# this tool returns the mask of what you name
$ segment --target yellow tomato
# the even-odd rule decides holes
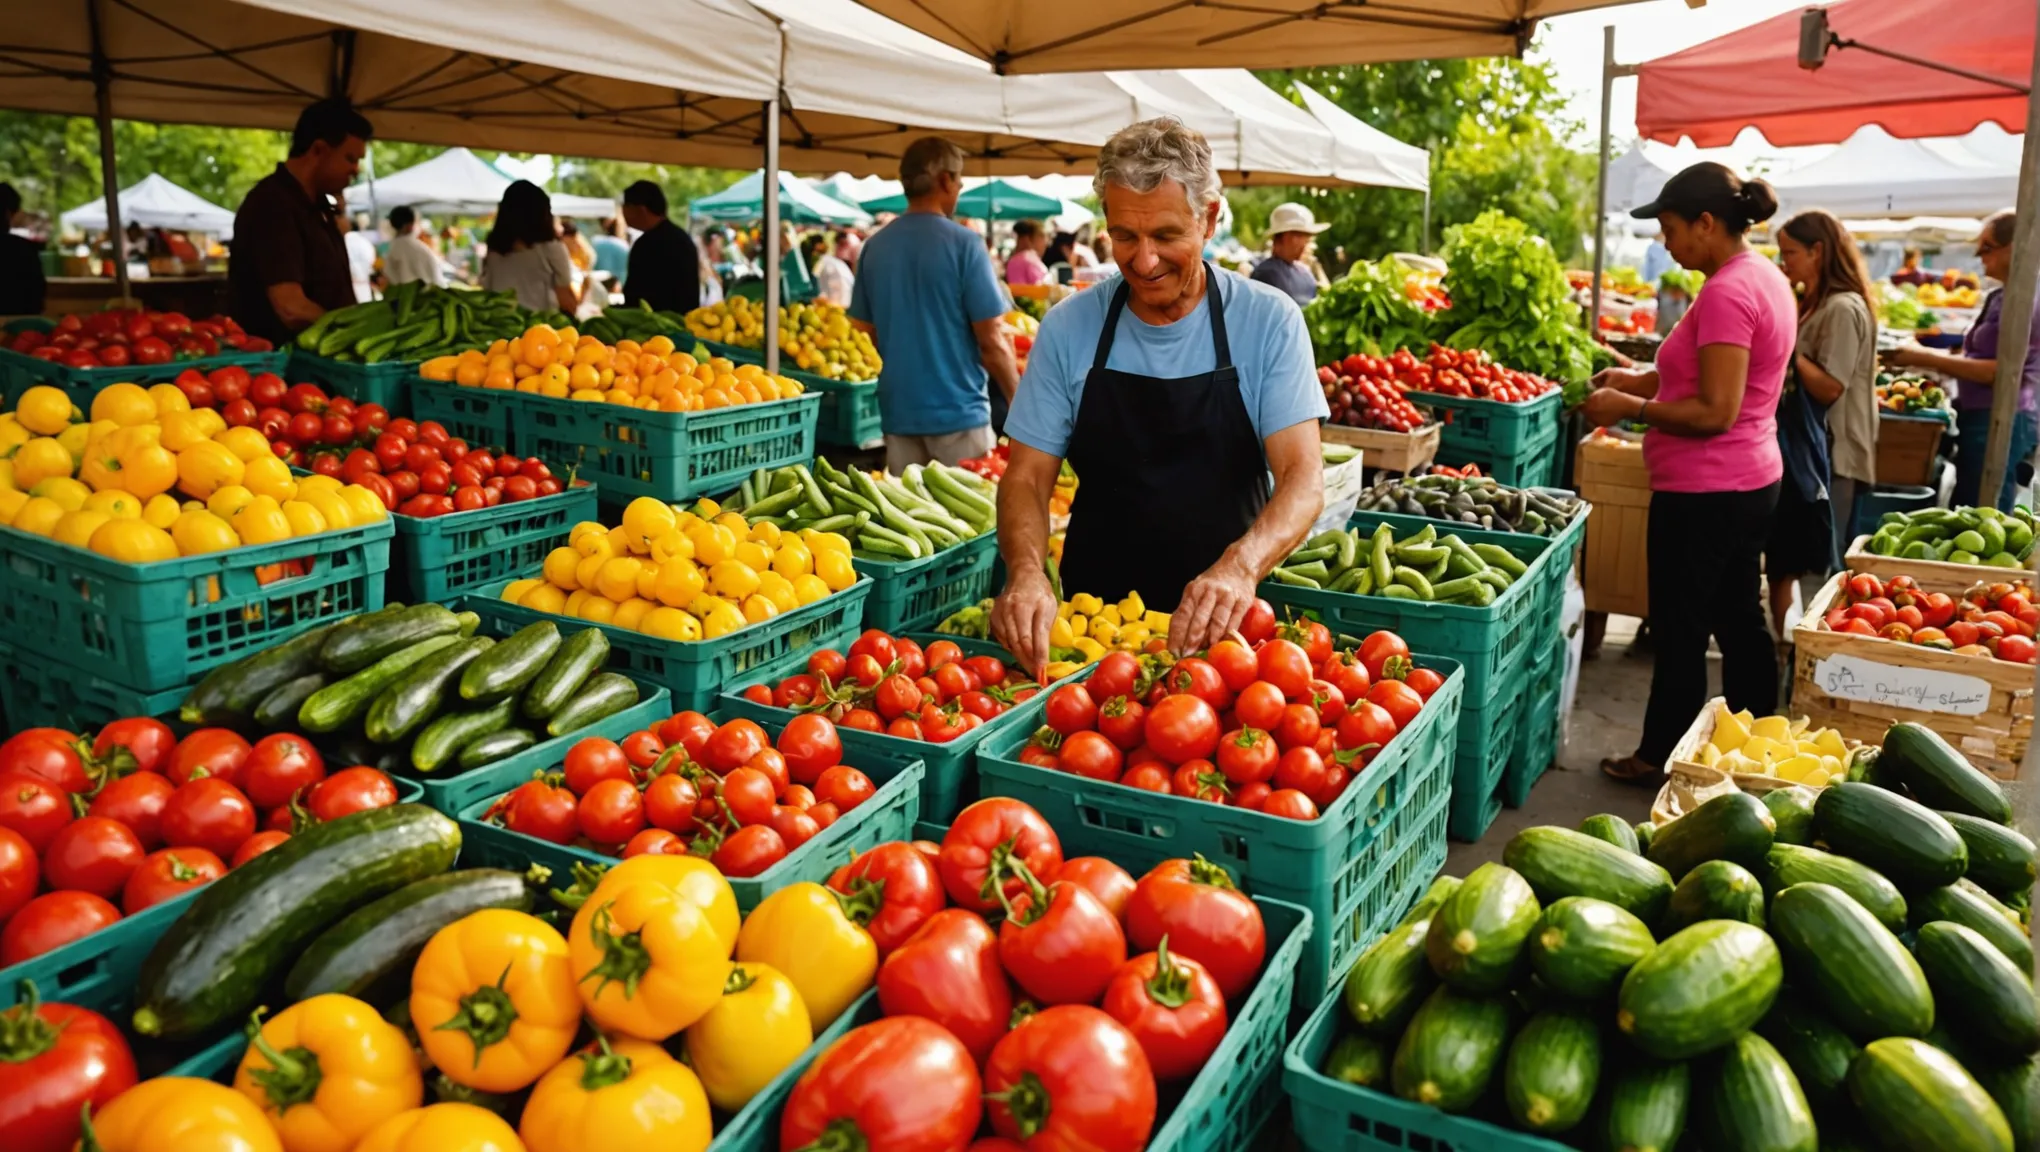
[[[620,525],[632,539],[644,543],[634,550],[648,550],[651,541],[673,530],[676,525],[675,515],[670,506],[652,497],[637,497],[625,508]]]
[[[612,555],[619,556],[649,553],[649,543],[631,533],[620,524],[611,530],[607,537],[608,544]]]
[[[519,1134],[529,1152],[579,1152],[602,1147],[656,1149],[662,1152],[705,1152],[713,1138],[710,1102],[694,1072],[657,1045],[629,1039],[602,1037],[597,1045],[559,1063],[539,1081],[520,1115]]]
[[[242,483],[257,495],[267,495],[281,502],[293,500],[299,495],[300,485],[285,462],[274,454],[247,461],[244,466]]]
[[[329,531],[356,526],[351,504],[341,496],[340,490],[308,492],[301,484],[299,498],[316,508],[324,520]]]
[[[524,607],[534,611],[558,614],[564,611],[566,594],[556,587],[548,583],[532,589],[526,593],[519,603]]]
[[[93,421],[112,420],[124,427],[153,421],[157,415],[156,403],[143,386],[132,383],[117,383],[102,389],[92,400],[90,417]]]
[[[618,606],[616,603],[598,594],[588,593],[584,597],[571,614],[590,623],[612,623]]]
[[[165,382],[152,385],[147,388],[147,394],[155,405],[159,420],[165,415],[190,411],[191,407],[188,398],[175,384]]]
[[[575,587],[592,591],[596,586],[602,567],[615,557],[605,554],[584,557],[577,566],[575,574]]]
[[[51,537],[60,543],[83,549],[88,548],[93,534],[103,525],[113,520],[107,513],[80,509],[66,513],[57,521],[51,532]]]
[[[798,540],[788,537],[780,541],[773,555],[771,566],[774,571],[789,580],[813,572],[813,554],[805,544]]]
[[[798,602],[803,605],[814,603],[828,596],[832,590],[818,577],[810,573],[793,578],[792,583]]]
[[[477,1105],[446,1101],[394,1115],[367,1131],[353,1152],[528,1152],[513,1128],[503,1119]]]
[[[617,605],[609,622],[618,627],[639,630],[644,617],[655,607],[653,602],[634,596]]]
[[[635,587],[635,595],[639,598],[656,603],[656,591],[660,569],[660,565],[649,560],[640,562]]]
[[[387,516],[387,510],[375,493],[367,488],[356,484],[349,484],[344,486],[338,494],[339,499],[345,503],[352,513],[353,526],[362,526],[379,522]]]
[[[12,413],[0,414],[0,455],[11,456],[12,452],[34,436],[27,428],[14,419]]]
[[[327,531],[328,527],[322,514],[311,504],[303,500],[291,499],[281,502],[281,507],[293,537],[307,536]]]
[[[590,536],[602,536],[607,534],[608,530],[607,526],[595,521],[582,521],[575,524],[569,534],[569,545],[578,547],[582,538]]]
[[[161,442],[166,449],[180,453],[198,443],[208,440],[211,434],[199,413],[192,411],[172,411],[164,414],[160,420],[162,431]]]
[[[737,539],[730,529],[720,524],[704,523],[693,529],[689,534],[695,549],[695,560],[704,565],[713,565],[733,558]]]
[[[779,612],[791,611],[801,604],[791,581],[776,572],[767,571],[760,574],[759,594],[769,600]]]
[[[97,528],[89,540],[91,551],[125,563],[144,563],[176,558],[180,551],[169,532],[137,519],[112,519]]]
[[[694,555],[694,544],[681,530],[673,529],[653,538],[650,543],[650,557],[655,564],[662,565],[674,559],[692,559]]]
[[[117,455],[118,470],[117,481],[122,489],[145,499],[167,492],[179,479],[178,457],[156,442],[124,444]]]
[[[763,595],[754,594],[741,600],[741,610],[747,623],[759,623],[772,618],[778,614],[779,610],[776,604],[769,598]]]
[[[714,639],[738,631],[747,626],[749,622],[737,607],[725,601],[720,601],[703,617],[703,636],[708,639]]]
[[[146,1080],[131,1087],[92,1114],[93,1141],[83,1146],[101,1152],[284,1152],[280,1137],[264,1113],[244,1095],[227,1086],[197,1078],[163,1077]]]
[[[270,497],[254,496],[230,519],[230,523],[246,545],[262,545],[289,539],[291,534],[290,524],[277,501]]]
[[[620,556],[602,562],[592,586],[597,591],[605,598],[619,603],[635,595],[641,563],[634,557]]]
[[[40,437],[30,440],[17,449],[13,458],[15,486],[22,490],[29,490],[42,480],[51,477],[70,477],[75,470],[76,463],[73,455],[58,440],[46,437]]]
[[[181,509],[176,499],[168,494],[160,494],[149,499],[142,508],[142,519],[156,527],[168,530],[181,514]]]
[[[816,532],[812,530],[804,530],[801,535],[802,540],[814,551],[830,550],[838,552],[848,557],[852,550],[848,538],[839,533],[831,532]]]
[[[82,508],[85,500],[91,495],[91,490],[81,482],[66,476],[45,479],[28,489],[30,496],[46,496],[54,500],[68,512]]]
[[[566,595],[563,608],[561,610],[563,614],[578,617],[580,606],[594,594],[585,589],[578,589]]]
[[[766,963],[734,963],[719,1001],[685,1033],[686,1053],[711,1102],[725,1111],[736,1113],[800,1056],[813,1041],[813,1025],[808,1008],[792,981]],[[852,924],[851,931],[863,931]]]
[[[214,435],[214,440],[224,445],[244,462],[266,455],[274,456],[273,448],[257,428],[242,426],[227,429]]]
[[[187,448],[176,456],[178,484],[185,494],[207,501],[222,488],[244,485],[247,465],[226,445],[216,441],[202,441]]]
[[[542,573],[547,581],[563,590],[572,591],[580,587],[576,571],[584,558],[574,547],[564,545],[554,548],[546,557],[542,566]]]
[[[72,458],[74,467],[83,457],[88,446],[105,434],[117,430],[120,426],[110,420],[94,423],[83,423],[71,425],[55,438]]]
[[[841,591],[855,583],[857,578],[854,567],[848,554],[829,549],[815,553],[816,573],[831,592]]]
[[[0,490],[0,523],[11,523],[31,498],[25,493],[11,489]]]
[[[761,521],[751,525],[749,535],[751,539],[769,547],[777,547],[784,533],[779,526],[768,521]]]
[[[243,508],[255,498],[253,493],[242,485],[234,484],[218,487],[205,501],[206,509],[223,519],[230,520]]]
[[[702,632],[699,620],[679,608],[662,605],[646,613],[639,625],[639,630],[647,635],[669,640],[691,642],[701,639]]]
[[[28,389],[22,393],[16,407],[16,416],[20,423],[32,432],[47,436],[53,436],[64,431],[73,421],[82,419],[66,393],[54,386],[38,385]]]
[[[46,537],[50,535],[55,525],[67,512],[61,505],[47,497],[29,497],[16,512],[10,522],[11,526],[22,531]]]
[[[572,545],[584,558],[598,556],[606,559],[628,550],[620,550],[610,536],[610,530],[605,528],[602,532],[584,534],[572,541]]]
[[[142,500],[134,494],[117,489],[107,489],[92,494],[83,502],[82,509],[104,512],[115,519],[140,519],[142,511]]]
[[[526,578],[512,581],[504,587],[500,595],[501,599],[507,603],[515,604],[520,603],[523,597],[532,589],[544,582],[533,578]]]
[[[215,436],[225,430],[227,426],[223,417],[218,410],[211,408],[192,409],[192,415],[203,429],[208,437]]]
[[[770,567],[773,555],[770,549],[754,541],[746,539],[737,543],[733,551],[733,558],[757,572]]]

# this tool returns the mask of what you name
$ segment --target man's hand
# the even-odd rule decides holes
[[[1583,416],[1590,425],[1598,427],[1609,427],[1638,415],[1641,406],[1637,402],[1637,397],[1613,387],[1602,387],[1591,393],[1582,405]]]
[[[1017,572],[1010,576],[1006,588],[995,600],[991,623],[993,636],[1017,658],[1019,664],[1040,683],[1048,683],[1044,673],[1051,656],[1050,634],[1058,607],[1046,575],[1037,569]]]
[[[1170,617],[1169,638],[1171,651],[1180,657],[1207,648],[1240,626],[1256,595],[1256,575],[1228,552],[1186,587],[1178,608]]]

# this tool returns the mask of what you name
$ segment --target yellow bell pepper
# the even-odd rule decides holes
[[[522,1112],[519,1133],[529,1152],[702,1152],[712,1141],[710,1106],[698,1077],[658,1045],[635,1040],[598,1038],[598,1045],[558,1064],[537,1084]]]
[[[580,1024],[581,1004],[570,968],[567,944],[553,928],[531,915],[506,909],[487,909],[450,924],[432,937],[413,969],[410,1008],[412,1023],[431,1062],[455,1083],[487,1092],[506,1093],[531,1085],[569,1051]]]
[[[713,1105],[727,1112],[736,1113],[800,1056],[813,1041],[814,1031],[806,1005],[791,980],[766,964],[732,964],[722,995],[714,1007],[685,1032],[687,1061],[696,1073]]]
[[[1087,593],[1078,593],[1070,596],[1070,602],[1075,613],[1087,616],[1093,615],[1102,610],[1104,603],[1100,597]]]
[[[855,999],[874,984],[878,961],[876,945],[868,932],[847,917],[836,894],[816,883],[803,882],[788,886],[764,900],[746,918],[738,938],[736,957],[740,963],[761,963],[784,975],[798,990],[816,1030],[828,1028]]]
[[[1045,667],[1045,676],[1050,682],[1073,674],[1084,665],[1069,661],[1052,661]]]
[[[1100,659],[1105,653],[1105,647],[1089,635],[1076,636],[1071,645],[1084,655],[1087,663]]]
[[[1076,634],[1066,616],[1060,616],[1050,625],[1050,643],[1052,647],[1069,647],[1073,644]]]
[[[724,957],[734,952],[741,918],[734,893],[727,879],[708,860],[692,855],[647,854],[624,860],[605,869],[575,864],[575,885],[564,893],[563,905],[577,911],[585,902],[605,900],[627,885],[643,882],[661,884],[706,913],[711,924],[725,942]]]
[[[367,1131],[389,1117],[418,1108],[423,1098],[422,1074],[408,1038],[370,1005],[349,995],[325,994],[299,1002],[258,1027],[234,1077],[234,1087],[259,1106],[275,1126],[286,1152],[349,1152]]]
[[[694,1023],[718,1001],[728,969],[728,954],[722,937],[704,911],[661,883],[623,883],[599,901],[589,900],[576,914],[568,934],[569,971],[587,1013],[601,1030],[658,1043]]]
[[[440,1103],[392,1116],[368,1132],[353,1152],[526,1152],[525,1146],[509,1123],[485,1109],[466,1103]]]
[[[1146,612],[1144,601],[1137,591],[1131,591],[1117,606],[1122,620],[1128,623],[1141,620]]]
[[[160,1077],[135,1083],[82,1123],[83,1152],[283,1152],[278,1135],[260,1109],[243,1094],[212,1081],[182,1077]]]

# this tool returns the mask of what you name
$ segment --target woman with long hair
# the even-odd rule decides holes
[[[1631,214],[1660,220],[1664,245],[1681,266],[1703,273],[1707,281],[1648,369],[1610,369],[1598,375],[1583,412],[1598,427],[1633,419],[1649,426],[1643,451],[1653,491],[1646,533],[1655,658],[1642,738],[1633,756],[1602,762],[1603,773],[1620,780],[1655,786],[1673,747],[1708,697],[1707,651],[1710,635],[1721,649],[1723,690],[1731,708],[1768,716],[1776,708],[1777,658],[1763,608],[1760,564],[1784,474],[1775,414],[1793,348],[1795,301],[1783,273],[1748,245],[1747,230],[1777,212],[1777,197],[1767,181],[1742,179],[1724,165],[1701,162],[1673,176],[1654,200]]]
[[[1770,581],[1774,624],[1782,630],[1784,606],[1790,603],[1789,576],[1827,573],[1853,538],[1852,524],[1856,498],[1875,483],[1876,403],[1874,389],[1877,324],[1868,271],[1856,241],[1838,219],[1818,209],[1793,216],[1777,232],[1781,264],[1789,280],[1799,287],[1799,323],[1793,370],[1780,405],[1780,431],[1792,483],[1783,488],[1765,568]],[[1817,454],[1828,461],[1827,500],[1835,552],[1822,557],[1811,529],[1822,510],[1812,506],[1811,474],[1799,465]],[[1794,448],[1808,440],[1816,450],[1795,456]],[[1801,533],[1796,539],[1784,533],[1796,519]],[[1802,411],[1790,414],[1787,408],[1803,400]]]
[[[531,311],[558,310],[572,315],[580,303],[573,287],[574,264],[560,239],[547,192],[527,180],[517,180],[507,187],[500,201],[493,226],[488,235],[481,280],[483,288],[494,291],[515,290],[520,306]]]

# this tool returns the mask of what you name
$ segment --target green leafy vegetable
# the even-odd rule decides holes
[[[1383,355],[1404,347],[1420,351],[1428,345],[1432,330],[1432,320],[1405,290],[1409,272],[1391,256],[1377,262],[1356,262],[1346,276],[1321,293],[1304,311],[1317,359],[1320,363],[1352,354]]]
[[[1491,209],[1470,222],[1447,230],[1445,256],[1449,267],[1442,285],[1454,304],[1439,317],[1447,333],[1441,342],[1455,349],[1482,348],[1503,364],[1564,382],[1582,381],[1591,376],[1597,365],[1610,359],[1591,339],[1583,327],[1582,311],[1570,298],[1570,284],[1551,245],[1520,221]]]

